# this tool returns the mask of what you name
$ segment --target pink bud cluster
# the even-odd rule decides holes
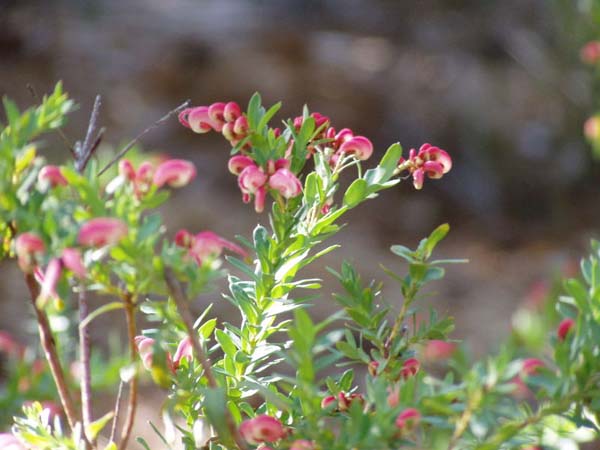
[[[180,367],[182,361],[185,359],[189,362],[193,359],[193,348],[189,336],[180,341],[174,355],[166,352],[167,365],[170,372],[173,373]],[[142,363],[147,370],[151,370],[153,366],[153,359],[155,339],[140,335],[135,337],[135,341]]]
[[[216,258],[220,256],[225,249],[229,250],[243,257],[247,257],[247,253],[243,248],[211,231],[204,231],[200,232],[195,235],[184,229],[182,229],[175,234],[175,244],[180,247],[184,248],[188,250],[188,255],[201,265],[204,260],[208,258]]]
[[[275,442],[287,436],[287,430],[278,419],[268,415],[259,415],[254,418],[246,420],[240,424],[239,430],[240,434],[245,441],[252,445],[256,445],[267,442]]]
[[[359,402],[360,404],[364,404],[364,399],[363,395],[358,393],[354,393],[348,394],[349,393],[340,392],[336,397],[331,395],[324,398],[321,402],[321,407],[324,409],[343,412],[348,410],[353,402]]]
[[[289,170],[290,162],[288,159],[282,158],[275,161],[270,160],[267,164],[266,170],[256,165],[253,159],[246,155],[235,155],[229,160],[228,167],[231,173],[238,176],[238,185],[242,193],[243,202],[249,203],[254,195],[254,204],[256,212],[262,212],[264,208],[266,195],[269,189],[276,191],[285,199],[296,197],[302,192],[302,185],[299,179]]]
[[[402,431],[409,431],[418,425],[421,418],[421,414],[417,409],[413,408],[407,408],[400,413],[397,417],[395,421],[396,426]]]
[[[404,361],[402,366],[400,370],[400,376],[405,380],[417,374],[420,368],[420,362],[415,358],[409,358]],[[380,365],[378,361],[371,360],[367,367],[368,371],[372,376],[376,376]]]
[[[153,184],[159,188],[165,185],[175,188],[183,187],[191,182],[196,177],[196,169],[193,163],[185,160],[175,159],[166,160],[160,164],[156,169],[150,161],[143,162],[136,171],[131,162],[125,158],[119,161],[119,174],[125,179],[132,183],[137,197],[140,198],[148,192]]]
[[[451,170],[452,166],[452,160],[447,152],[430,144],[426,143],[420,147],[418,152],[414,149],[410,150],[408,159],[401,158],[398,167],[399,171],[408,170],[412,176],[415,189],[421,189],[426,175],[430,179],[438,179]]]
[[[197,133],[205,133],[211,131],[219,132],[234,146],[247,136],[248,132],[248,122],[246,117],[242,115],[241,109],[237,103],[232,101],[227,103],[221,102],[214,103],[209,106],[201,106],[184,109],[179,115],[179,120],[181,124]]]
[[[331,140],[325,145],[333,150],[333,154],[330,159],[330,163],[333,167],[343,155],[352,155],[357,159],[362,161],[369,159],[373,152],[373,144],[369,139],[363,136],[355,136],[353,132],[349,128],[345,128],[337,132],[335,128],[330,127],[326,130],[324,138]]]

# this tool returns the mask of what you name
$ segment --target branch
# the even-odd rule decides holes
[[[98,172],[97,176],[100,176],[121,159],[141,138],[149,132],[158,127],[168,120],[172,115],[176,114],[187,107],[190,103],[190,100],[188,100],[183,103],[174,109],[170,111],[151,125],[145,129],[136,136],[102,169]]]
[[[119,449],[126,449],[129,438],[133,427],[137,405],[137,387],[138,383],[137,374],[136,370],[131,380],[128,402],[127,414],[121,435],[121,441],[119,445]],[[137,360],[137,353],[135,341],[136,329],[134,310],[135,306],[132,300],[131,294],[127,294],[125,298],[125,311],[128,333],[128,342],[130,353],[130,359],[132,364],[135,364]]]
[[[93,153],[97,147],[103,135],[103,129],[96,136],[96,131],[98,127],[98,117],[101,104],[101,96],[97,95],[94,102],[85,138],[82,145],[79,141],[75,145],[75,167],[79,174],[83,172]]]
[[[113,422],[112,423],[110,436],[109,443],[113,443],[115,440],[117,425],[120,417],[121,409],[121,401],[122,399],[124,383],[122,379],[119,384],[118,391],[115,403]]]
[[[83,419],[84,431],[90,443],[94,444],[95,439],[91,439],[87,434],[91,423],[93,422],[92,413],[92,400],[91,377],[90,357],[91,353],[91,344],[88,325],[84,324],[89,312],[89,308],[85,288],[82,283],[80,286],[79,299],[79,313],[80,321],[84,326],[79,327],[80,360],[82,373],[81,384],[82,419]]]
[[[77,415],[71,398],[69,394],[64,374],[57,352],[54,340],[46,314],[36,306],[36,300],[39,295],[39,287],[35,279],[33,274],[30,273],[25,275],[25,280],[30,293],[31,300],[37,319],[41,344],[46,358],[49,364],[50,368],[60,399],[64,411],[68,422],[71,429],[74,429],[77,422]]]
[[[194,330],[193,324],[194,322],[193,317],[189,309],[188,302],[180,284],[171,268],[165,266],[164,275],[165,279],[170,295],[174,300],[185,327],[193,349],[195,358],[199,361],[203,369],[209,385],[212,388],[218,388],[212,369],[210,361],[199,342],[197,334]],[[243,441],[228,411],[227,410],[225,419],[230,432],[238,448],[244,450],[248,448]]]

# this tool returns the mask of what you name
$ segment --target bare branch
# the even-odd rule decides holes
[[[85,138],[82,145],[78,141],[75,146],[75,165],[78,172],[83,172],[89,160],[97,146],[96,142],[99,142],[100,134],[95,137],[98,126],[98,121],[99,111],[101,104],[101,96],[97,95],[94,102]]]
[[[127,448],[127,444],[131,434],[134,422],[137,406],[137,390],[138,380],[136,371],[131,380],[128,402],[127,414],[121,435],[121,440],[118,448],[123,450]],[[128,336],[128,341],[131,363],[134,364],[137,360],[137,353],[135,341],[136,330],[135,317],[135,306],[132,298],[129,293],[125,300],[125,312],[127,324]]]
[[[89,441],[94,445],[94,439],[91,439],[87,434],[90,425],[93,421],[92,412],[91,366],[90,358],[91,354],[91,344],[88,325],[79,326],[79,335],[80,359],[82,375],[81,380],[81,392],[82,414],[83,423],[84,427],[84,431]],[[80,286],[79,299],[79,311],[80,323],[84,323],[89,313],[89,307],[85,287],[82,282]]]
[[[110,436],[109,443],[114,442],[116,434],[118,422],[120,417],[121,409],[121,399],[122,401],[124,383],[122,379],[119,384],[118,391],[115,403],[113,422],[112,423]]]
[[[98,176],[100,176],[121,159],[141,138],[149,132],[158,127],[169,119],[173,115],[178,113],[185,108],[190,104],[190,100],[188,100],[183,103],[174,109],[170,111],[151,125],[145,129],[136,136],[102,169],[99,171]]]

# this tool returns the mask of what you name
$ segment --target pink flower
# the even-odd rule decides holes
[[[590,142],[594,142],[600,139],[600,115],[595,115],[590,117],[585,121],[584,126],[584,135]]]
[[[187,359],[189,363],[193,358],[193,349],[191,341],[189,337],[187,337],[181,340],[173,357],[173,366],[175,370],[178,369],[183,359]]]
[[[370,361],[367,367],[368,371],[371,376],[376,376],[377,374],[377,370],[379,366],[380,365],[378,361],[373,360],[371,361]]]
[[[298,178],[288,169],[283,168],[276,171],[269,179],[269,186],[273,189],[277,190],[284,198],[289,199],[298,196],[302,191],[302,185]]]
[[[341,143],[339,150],[339,153],[344,154],[350,154],[355,156],[359,160],[366,160],[372,155],[373,151],[373,145],[369,139],[363,136],[355,136]]]
[[[67,248],[62,251],[61,261],[65,268],[66,268],[81,278],[85,278],[87,274],[86,269],[84,265],[82,260],[80,251],[76,249],[72,248]]]
[[[540,359],[534,358],[529,358],[524,360],[523,359],[523,363],[521,371],[522,376],[526,376],[525,377],[537,374],[540,367],[544,367],[544,363]]]
[[[256,213],[262,213],[264,209],[266,196],[267,192],[264,186],[259,188],[258,188],[255,194],[255,200],[254,204]]]
[[[32,272],[35,266],[35,258],[36,256],[44,253],[45,249],[44,241],[34,233],[27,232],[19,235],[15,241],[15,252],[17,256],[19,266],[23,272],[30,273]]]
[[[590,41],[581,48],[580,55],[582,61],[588,64],[592,65],[598,63],[600,60],[600,41]]]
[[[218,102],[211,104],[208,108],[208,115],[213,129],[218,132],[222,132],[221,131],[226,122],[224,115],[225,107],[225,103]]]
[[[160,188],[166,184],[176,188],[186,186],[196,175],[196,169],[193,163],[185,160],[173,159],[161,163],[154,174],[153,183]]]
[[[398,168],[400,171],[407,170],[412,175],[414,187],[421,190],[426,174],[429,178],[436,179],[440,178],[451,170],[452,166],[452,161],[448,153],[441,149],[430,144],[426,143],[421,146],[418,152],[414,149],[410,150],[408,160],[400,159]]]
[[[559,340],[563,341],[565,340],[567,335],[573,327],[575,325],[575,321],[571,318],[564,318],[560,323],[557,329],[557,335],[559,339]]]
[[[50,298],[57,298],[56,287],[61,276],[62,272],[62,264],[59,258],[52,258],[50,261],[44,274],[39,296],[37,301],[39,306],[43,306]]]
[[[224,119],[228,122],[233,122],[238,118],[241,116],[241,110],[239,106],[236,102],[229,102],[225,105],[224,110]]]
[[[206,106],[202,106],[198,107],[192,108],[183,111],[180,114],[180,122],[194,131],[194,132],[202,134],[211,131],[213,128],[211,119],[208,113],[209,108]]]
[[[330,395],[330,396],[325,397],[321,402],[321,408],[324,409],[328,409],[332,405],[337,404],[337,401],[335,396]]]
[[[266,415],[260,415],[252,419],[249,419],[241,423],[239,430],[242,438],[252,445],[257,445],[264,442],[274,442],[285,437],[286,435],[286,431],[280,421],[273,417]]]
[[[258,166],[254,165],[250,165],[243,169],[239,176],[238,181],[239,186],[243,193],[247,193],[251,194],[255,193],[258,189],[266,184],[268,177]]]
[[[9,433],[0,433],[0,449],[5,450],[27,450],[25,446],[21,444],[21,443],[13,434]]]
[[[208,257],[208,256],[217,257],[221,255],[224,249],[227,249],[244,257],[247,256],[247,252],[243,248],[211,231],[205,231],[198,233],[195,237],[195,241],[192,246],[192,250],[193,254],[201,259]]]
[[[135,180],[136,174],[135,169],[130,161],[126,159],[121,159],[118,164],[118,173],[125,179],[131,181]]]
[[[144,161],[138,168],[136,173],[134,182],[136,195],[139,197],[148,192],[152,184],[154,175],[155,169],[152,163],[148,161]]]
[[[402,430],[411,429],[417,425],[420,420],[421,416],[420,412],[414,408],[407,408],[400,413],[397,417],[395,423],[398,428]]]
[[[360,394],[357,393],[347,394],[343,392],[340,392],[337,397],[338,403],[338,407],[340,411],[344,411],[348,410],[351,404],[355,401],[362,403],[364,403],[364,397]]]
[[[102,217],[92,219],[85,223],[81,228],[78,235],[78,243],[85,246],[100,247],[115,244],[127,235],[128,231],[127,225],[119,219],[106,217]]]
[[[248,132],[248,128],[249,126],[246,117],[242,116],[240,116],[235,120],[233,130],[234,134],[240,139],[246,136]]]
[[[313,450],[315,449],[314,445],[311,441],[305,440],[295,440],[292,444],[290,448],[290,450]]]
[[[456,349],[456,345],[442,340],[429,340],[426,345],[423,354],[424,358],[430,361],[436,361],[450,358]]]
[[[59,167],[52,165],[47,165],[41,169],[38,175],[38,181],[43,184],[44,183],[48,183],[51,187],[55,187],[60,185],[63,186],[67,185],[67,181],[61,172]]]
[[[420,364],[418,360],[414,358],[408,358],[403,364],[401,371],[401,376],[405,379],[406,379],[412,376],[416,375],[420,367]]]
[[[228,163],[228,168],[231,173],[235,175],[239,175],[245,168],[251,165],[255,165],[253,159],[248,156],[242,155],[236,155],[231,157]]]

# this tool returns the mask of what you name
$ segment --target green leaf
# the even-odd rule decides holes
[[[274,105],[269,108],[269,109],[260,120],[260,121],[255,129],[259,132],[264,128],[272,118],[279,110],[281,107],[281,102],[279,102]]]
[[[95,440],[98,435],[106,425],[114,416],[114,412],[110,411],[105,415],[89,424],[89,425],[86,429],[86,436],[92,440]]]
[[[237,348],[231,337],[227,333],[220,329],[215,330],[215,337],[222,349],[225,354],[233,358],[237,352]]]
[[[81,329],[85,327],[92,321],[96,318],[105,313],[111,311],[124,308],[124,302],[111,302],[100,307],[95,310],[91,313],[79,324],[79,328]]]
[[[343,204],[349,208],[353,208],[362,202],[366,198],[367,192],[367,182],[363,179],[356,179],[348,188],[345,193],[343,200]]]
[[[256,130],[260,119],[261,99],[260,93],[256,92],[252,96],[249,102],[247,110],[247,117],[250,129]]]
[[[390,179],[394,172],[402,155],[402,147],[399,143],[395,143],[390,146],[386,151],[379,164],[380,168],[384,169],[384,174],[382,178],[383,181],[386,181]]]
[[[430,257],[433,251],[436,246],[448,233],[450,229],[449,224],[446,223],[439,226],[434,230],[426,240],[423,249],[423,254],[426,259]]]

